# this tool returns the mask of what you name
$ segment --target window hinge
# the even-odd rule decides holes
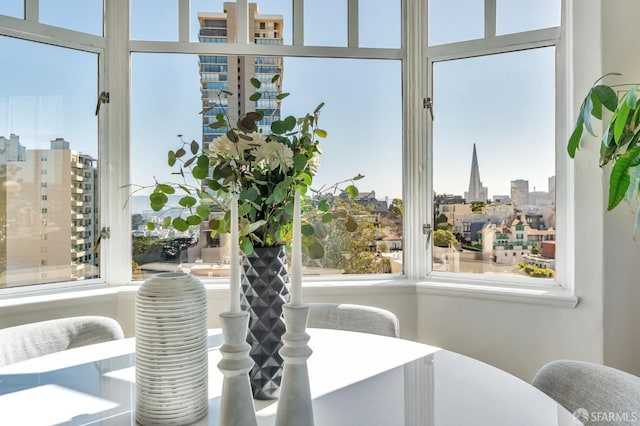
[[[110,228],[108,227],[103,227],[99,233],[98,238],[95,243],[92,252],[94,253],[99,249],[100,243],[102,239],[109,239],[110,237]]]
[[[101,104],[104,104],[109,103],[110,97],[110,96],[109,92],[103,91],[102,91],[98,97],[97,102],[95,114],[96,116],[98,115],[100,110]]]
[[[432,99],[429,97],[423,99],[423,108],[425,108],[429,110],[430,116],[432,121],[434,120],[433,103]]]

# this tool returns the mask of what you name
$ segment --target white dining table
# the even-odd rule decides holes
[[[335,330],[309,329],[313,353],[308,362],[315,426],[459,426],[468,425],[483,426],[572,426],[581,424],[574,416],[550,398],[529,384],[501,370],[460,354],[416,342],[368,334]],[[72,425],[135,425],[135,340],[131,338],[67,350],[0,368],[0,424],[5,426]],[[212,329],[209,334],[209,415],[195,425],[218,425],[218,414],[223,377],[216,367],[221,358],[219,349],[223,341],[220,330]],[[258,425],[274,425],[277,401],[255,401]]]

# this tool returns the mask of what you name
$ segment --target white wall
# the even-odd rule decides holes
[[[605,363],[640,375],[640,364],[638,355],[640,351],[640,241],[634,241],[632,233],[635,219],[635,208],[623,203],[614,210],[604,215],[604,355]],[[640,14],[640,3],[636,0],[617,0],[603,3],[607,6],[603,10],[603,45],[608,47],[603,52],[603,73],[620,72],[623,76],[608,80],[609,83],[618,82],[631,82],[640,83],[640,55],[638,51],[638,41],[640,41],[640,26],[637,21]],[[608,188],[608,168],[606,172],[605,188]],[[606,202],[602,208],[606,209]]]

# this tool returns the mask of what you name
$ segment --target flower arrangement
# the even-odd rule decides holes
[[[171,225],[181,232],[192,226],[201,225],[205,220],[211,233],[228,233],[230,229],[230,215],[225,206],[230,194],[238,194],[238,204],[240,247],[245,254],[251,254],[255,247],[268,247],[290,244],[292,228],[294,192],[297,186],[307,201],[308,220],[302,224],[303,248],[307,255],[316,259],[325,256],[321,241],[328,236],[324,225],[334,220],[342,221],[348,231],[356,231],[357,225],[346,209],[332,207],[328,190],[341,191],[353,198],[359,193],[353,183],[360,175],[315,192],[310,187],[317,172],[322,151],[319,139],[327,137],[326,131],[318,127],[319,114],[323,103],[300,119],[292,116],[272,122],[269,134],[261,133],[257,124],[263,117],[263,111],[248,112],[232,127],[227,111],[217,114],[214,122],[209,124],[211,128],[226,130],[226,134],[214,139],[207,147],[195,141],[188,143],[181,139],[182,147],[168,152],[168,165],[178,169],[174,174],[182,177],[182,183],[157,183],[149,197],[151,208],[155,211],[167,210],[168,196],[179,191],[185,195],[179,200],[178,216],[166,215],[163,226]],[[256,101],[261,98],[260,81],[254,78],[250,80],[256,91],[249,99]],[[282,93],[277,96],[278,101],[285,98],[289,93]],[[231,95],[226,91],[221,91],[217,96]],[[148,223],[147,228],[154,229],[154,223]],[[212,108],[205,108],[201,113],[206,114]],[[189,184],[190,177],[195,180],[195,184]],[[276,74],[272,84],[280,78]],[[313,200],[309,198],[309,192],[314,194]]]

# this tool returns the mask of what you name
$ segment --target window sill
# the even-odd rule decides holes
[[[558,286],[511,286],[497,283],[477,284],[457,283],[441,281],[420,281],[415,284],[417,294],[434,295],[480,299],[551,306],[569,308],[575,308],[580,300],[568,290]]]
[[[368,295],[381,295],[408,294],[448,296],[542,305],[570,308],[576,307],[579,300],[566,289],[553,286],[510,286],[502,284],[472,284],[456,282],[412,280],[397,275],[391,279],[378,276],[372,277],[362,276],[347,280],[305,280],[304,293],[310,297],[333,295],[349,295],[364,292]],[[118,297],[134,297],[139,286],[139,282],[132,285],[107,287],[58,292],[50,292],[0,299],[0,306],[3,316],[42,309],[45,305],[54,303],[57,308],[63,305],[80,305],[90,300],[94,302],[112,300],[115,304]],[[228,283],[204,281],[209,295],[226,294]]]

